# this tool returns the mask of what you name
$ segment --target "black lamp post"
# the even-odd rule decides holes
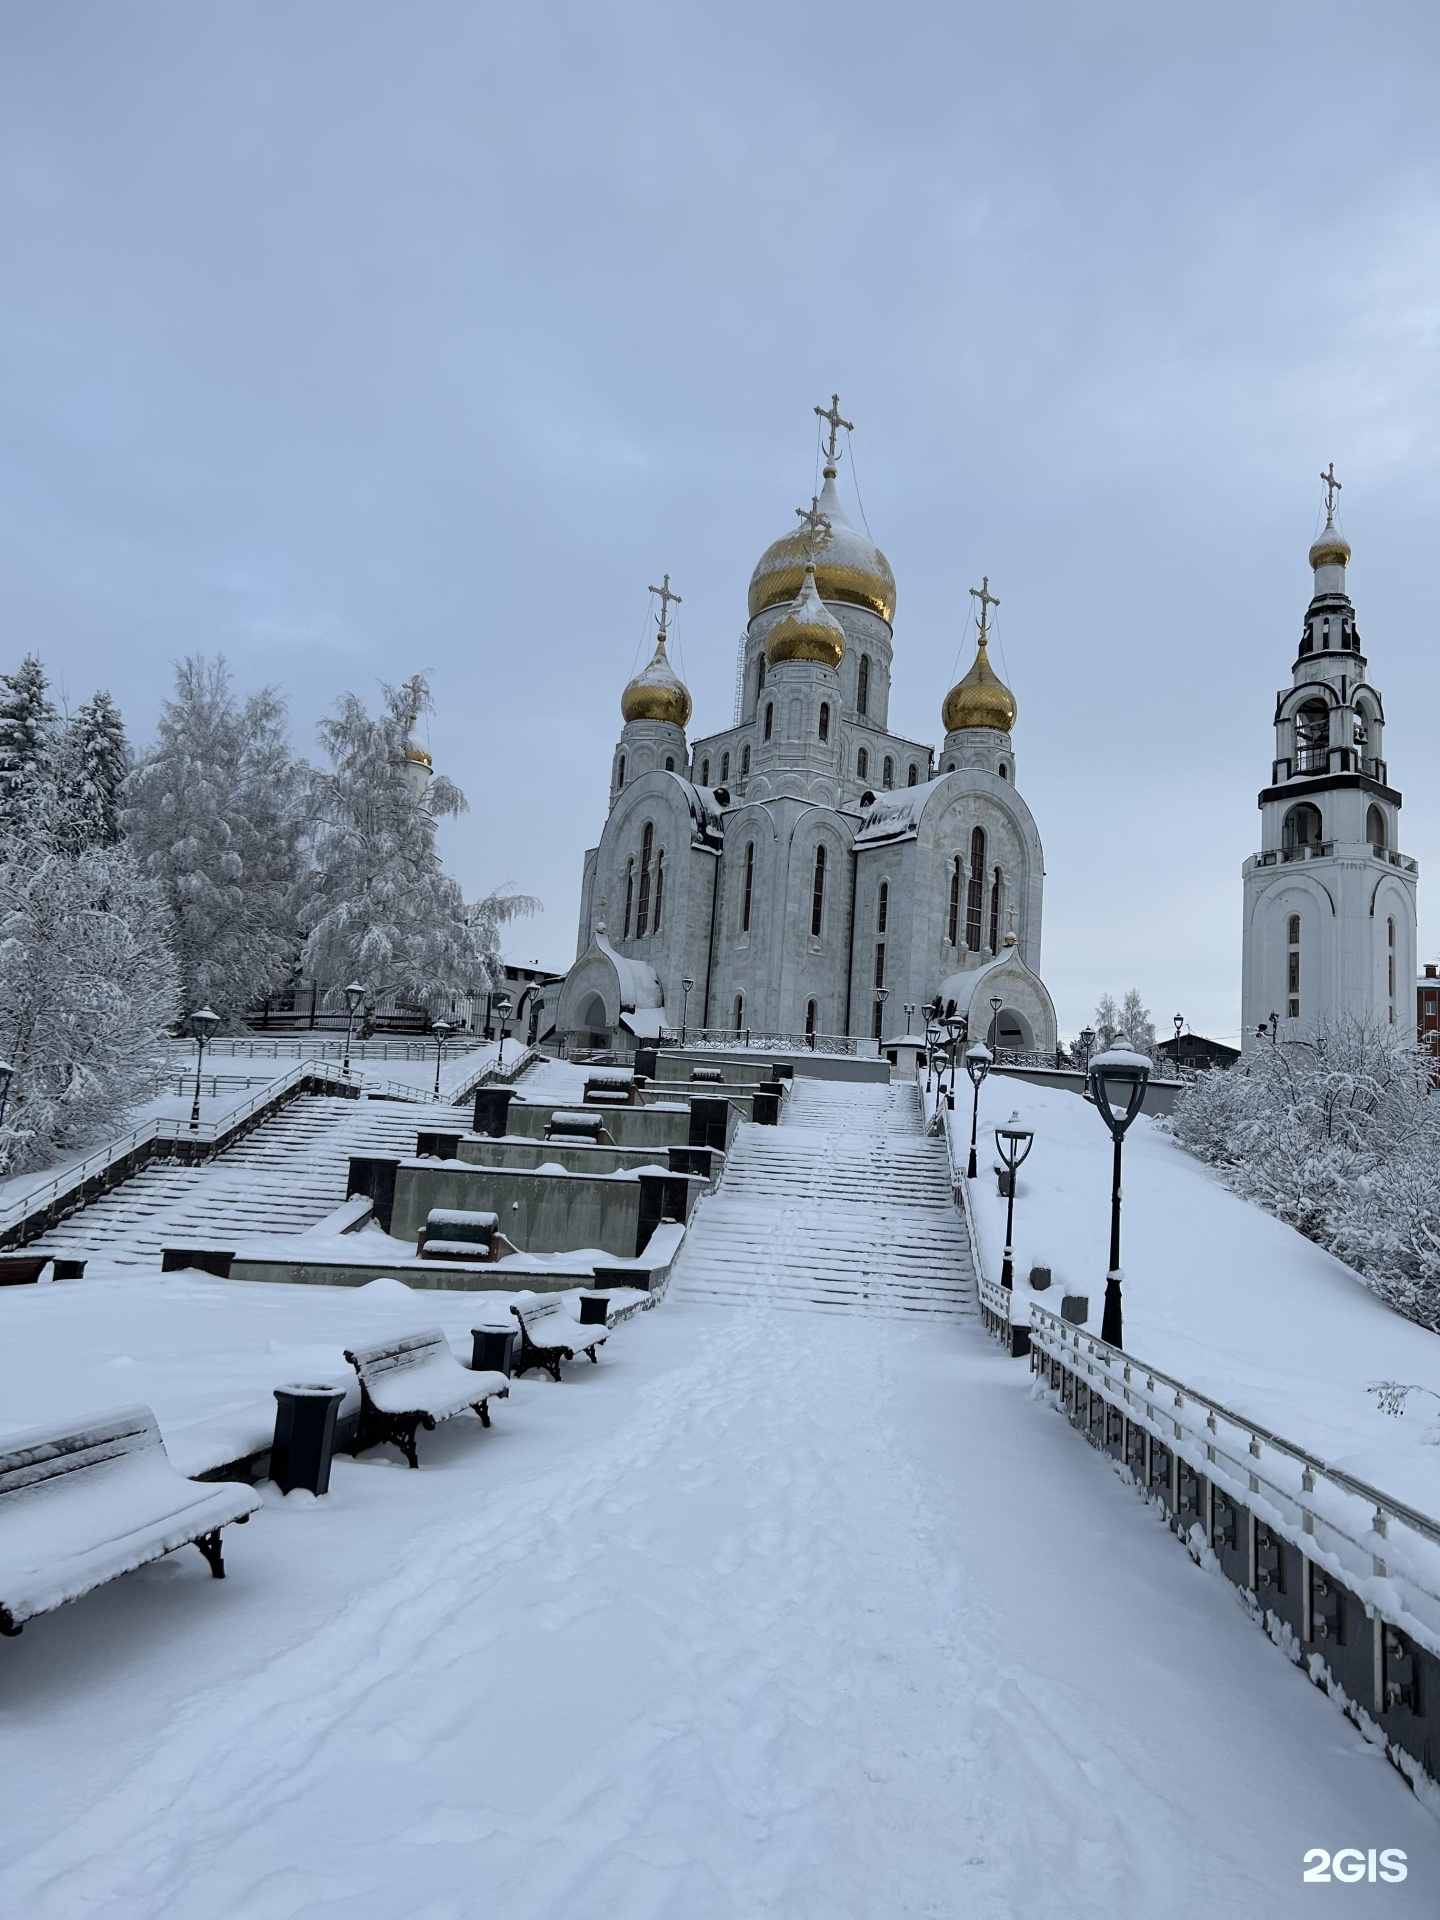
[[[14,1071],[13,1067],[6,1061],[0,1061],[0,1124],[3,1124],[10,1087]]]
[[[1097,1036],[1094,1029],[1087,1027],[1078,1034],[1077,1044],[1080,1054],[1080,1064],[1082,1072],[1088,1073],[1089,1061],[1093,1052]]]
[[[906,1037],[910,1037],[911,1031],[912,1021],[917,1009],[915,1005],[911,1004],[907,1004],[904,1008],[904,1012],[906,1017]]]
[[[508,996],[502,995],[493,1002],[494,1012],[498,1018],[499,1032],[499,1049],[497,1057],[497,1068],[503,1065],[503,1055],[506,1032],[506,1023],[512,1011],[512,1003]]]
[[[434,1098],[439,1101],[441,1091],[441,1069],[443,1061],[443,1049],[446,1040],[454,1029],[453,1024],[441,1018],[431,1023],[431,1035],[437,1042],[437,1061],[434,1088]],[[499,1001],[494,1004],[498,1010]]]
[[[966,1071],[973,1085],[972,1119],[972,1130],[966,1178],[975,1179],[977,1174],[978,1099],[981,1084],[989,1072],[993,1057],[989,1049],[981,1042],[968,1049],[965,1058]]]
[[[1151,1061],[1132,1047],[1127,1037],[1120,1035],[1111,1047],[1090,1061],[1088,1072],[1089,1087],[1097,1109],[1110,1131],[1114,1142],[1110,1254],[1101,1336],[1104,1341],[1118,1349],[1123,1349],[1122,1272],[1120,1262],[1120,1223],[1122,1180],[1122,1148],[1124,1134],[1141,1110],[1151,1072]]]
[[[1172,1017],[1175,1030],[1175,1068],[1178,1079],[1181,1057],[1181,1036],[1185,1018],[1181,1012]]]
[[[190,1015],[191,1032],[197,1043],[197,1073],[189,1127],[190,1131],[198,1131],[200,1117],[201,1073],[205,1046],[220,1022],[220,1016],[207,1006]]]
[[[682,995],[682,1027],[681,1044],[684,1046],[688,1029],[688,1000],[695,985],[694,979],[687,976],[681,981]]]
[[[1033,1143],[1033,1131],[1020,1127],[1018,1112],[1013,1112],[1008,1126],[995,1129],[996,1144],[1007,1171],[1007,1222],[1001,1281],[1002,1288],[1013,1290],[1013,1213],[1017,1170],[1027,1157]]]
[[[959,1043],[968,1036],[968,1022],[966,1018],[952,1012],[946,1015],[942,1022],[946,1038],[950,1076],[948,1095],[948,1105],[953,1111],[958,1059]]]
[[[998,1016],[1003,1002],[1001,996],[995,995],[990,997],[989,1003],[991,1008],[992,1018],[988,1039],[991,1046],[998,1049],[999,1045],[999,1037]]]
[[[883,1048],[883,1032],[884,1006],[889,994],[889,989],[882,986],[875,989],[875,997],[877,1005],[877,1058]]]
[[[348,1010],[348,1019],[342,1071],[347,1077],[351,1070],[350,1052],[355,1021],[364,999],[365,989],[363,985],[357,982],[352,982],[344,989]]]

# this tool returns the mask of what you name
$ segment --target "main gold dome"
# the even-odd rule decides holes
[[[837,669],[844,657],[846,638],[843,626],[824,605],[817,589],[816,566],[806,564],[800,591],[787,611],[770,629],[766,637],[767,660],[772,667],[788,660],[812,661]]]
[[[1333,524],[1333,515],[1327,514],[1327,524],[1309,550],[1309,564],[1314,568],[1329,565],[1347,565],[1351,557],[1351,548],[1344,536]]]
[[[691,716],[692,702],[689,692],[674,670],[666,651],[666,634],[662,629],[657,636],[656,651],[647,666],[626,685],[621,698],[621,711],[626,723],[641,720],[663,721],[684,728]]]
[[[942,721],[947,732],[973,728],[987,728],[1006,733],[1012,730],[1017,714],[1017,706],[1013,695],[991,668],[988,657],[987,637],[983,632],[979,636],[976,657],[969,671],[947,696],[942,709]]]
[[[835,486],[835,469],[827,465],[818,507],[829,523],[829,536],[816,558],[816,583],[821,599],[867,608],[889,623],[893,622],[896,594],[894,577],[884,553],[846,519]],[[805,530],[798,528],[770,544],[753,571],[748,600],[750,619],[770,608],[794,600],[802,589],[809,552]]]

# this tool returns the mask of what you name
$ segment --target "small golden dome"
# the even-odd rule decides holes
[[[692,701],[688,690],[675,672],[666,654],[666,635],[663,629],[658,633],[655,653],[648,665],[626,685],[621,698],[621,711],[626,723],[641,720],[656,720],[670,723],[682,728],[688,723],[692,710]]]
[[[835,468],[824,468],[824,486],[818,502],[819,512],[829,521],[829,536],[816,559],[816,584],[822,600],[866,607],[888,623],[893,622],[896,594],[894,576],[883,552],[849,523],[841,507],[835,485]],[[799,528],[770,544],[755,568],[747,598],[751,620],[766,609],[792,601],[802,589],[809,550],[805,530]]]
[[[976,658],[968,672],[947,696],[942,709],[942,721],[947,732],[973,728],[988,728],[1007,733],[1013,728],[1017,713],[1015,697],[994,672],[989,663],[987,637],[982,631],[978,641]]]
[[[1327,524],[1309,550],[1309,563],[1314,568],[1337,565],[1345,566],[1351,558],[1350,544],[1333,524],[1333,514],[1327,513]]]
[[[816,567],[806,565],[800,591],[787,611],[770,629],[766,637],[767,660],[772,667],[788,660],[812,661],[837,669],[845,654],[846,638],[843,626],[825,607],[817,589]]]

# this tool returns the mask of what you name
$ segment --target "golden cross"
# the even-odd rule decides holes
[[[980,635],[983,640],[987,634],[987,621],[988,607],[1000,605],[998,597],[991,595],[988,586],[988,576],[982,576],[982,589],[969,589],[970,594],[980,602]]]
[[[834,466],[837,456],[838,433],[842,428],[848,431],[853,430],[853,423],[841,417],[838,405],[838,394],[832,394],[831,407],[827,410],[815,405],[814,410],[815,414],[829,423],[828,445],[826,451],[827,464]]]
[[[661,587],[649,586],[647,590],[660,598],[661,606],[659,625],[659,631],[662,636],[667,632],[668,604],[682,604],[682,596],[672,592],[669,586],[669,577],[668,572],[663,575],[663,583]]]
[[[1322,471],[1320,477],[1326,488],[1326,497],[1327,517],[1332,517],[1337,503],[1336,497],[1342,489],[1342,485],[1335,476],[1333,459],[1327,471]]]
[[[828,517],[820,512],[818,496],[813,496],[809,510],[795,509],[796,514],[802,523],[806,553],[811,565],[815,562],[818,552],[828,543],[831,527]]]

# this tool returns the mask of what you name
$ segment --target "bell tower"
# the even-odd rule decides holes
[[[1270,783],[1260,791],[1261,849],[1243,867],[1242,1046],[1253,1047],[1264,1037],[1300,1039],[1335,1020],[1413,1027],[1418,864],[1399,850],[1400,791],[1391,784],[1384,748],[1384,709],[1379,690],[1372,685],[1345,574],[1352,550],[1336,522],[1340,485],[1332,464],[1324,474],[1326,524],[1308,552],[1315,588],[1305,615],[1290,686],[1279,693],[1274,714],[1275,750]]]

